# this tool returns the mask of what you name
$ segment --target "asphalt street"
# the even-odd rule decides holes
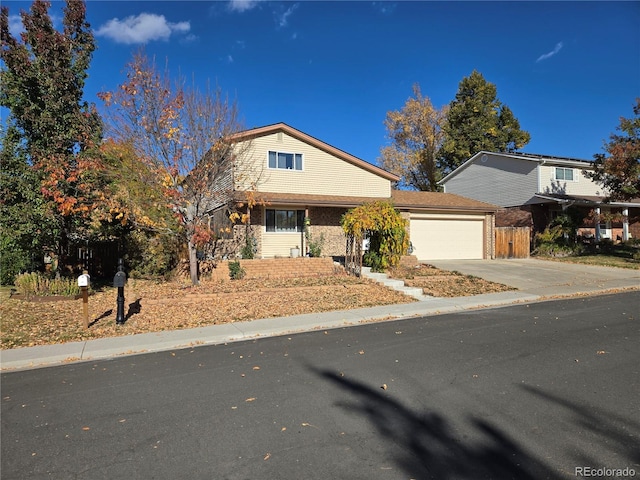
[[[536,479],[576,478],[576,468],[632,469],[640,477],[640,383],[638,306],[640,291],[525,304],[253,340],[6,373],[1,375],[1,479],[411,479]]]

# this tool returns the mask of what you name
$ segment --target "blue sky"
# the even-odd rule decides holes
[[[90,69],[84,98],[102,108],[96,92],[115,89],[123,79],[122,70],[134,51],[142,46],[163,65],[166,60],[172,72],[195,76],[197,82],[213,81],[238,102],[244,125],[248,128],[283,122],[374,164],[387,141],[383,124],[387,111],[401,109],[416,82],[438,108],[454,99],[460,81],[475,69],[496,86],[499,100],[510,107],[531,139],[524,152],[588,159],[601,152],[603,143],[619,124],[619,116],[631,117],[633,101],[640,93],[640,2],[457,2],[381,1],[277,2],[246,0],[226,1],[87,1],[87,16],[96,36],[97,47]],[[29,8],[31,2],[2,1],[9,7],[14,33],[20,28],[18,11]],[[63,2],[55,1],[50,11],[59,28]]]

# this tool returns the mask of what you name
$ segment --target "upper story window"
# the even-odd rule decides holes
[[[302,154],[296,153],[285,153],[281,152],[269,151],[268,154],[268,167],[275,169],[302,170]]]
[[[575,181],[574,180],[574,172],[572,168],[569,168],[555,167],[555,180]]]

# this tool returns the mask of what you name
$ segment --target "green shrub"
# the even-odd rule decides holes
[[[0,257],[0,285],[13,285],[18,274],[26,270],[36,267],[33,262],[30,253],[20,249],[12,250],[3,248]]]
[[[557,257],[562,257],[580,255],[584,253],[585,249],[582,244],[577,243],[573,240],[575,232],[568,216],[559,216],[542,232],[535,235],[535,247],[534,254],[539,255]]]
[[[322,248],[324,244],[325,239],[324,237],[324,233],[321,233],[317,241],[309,233],[308,239],[309,256],[313,257],[320,257],[322,253]]]
[[[182,245],[178,236],[172,235],[165,235],[142,231],[132,231],[127,238],[127,251],[126,262],[130,269],[129,275],[139,278],[150,277],[158,277],[167,278],[178,264],[180,249]]]
[[[385,268],[384,262],[382,256],[378,252],[370,250],[365,253],[363,257],[363,262],[364,266],[371,267],[371,272],[384,272]]]
[[[234,280],[238,280],[244,278],[246,272],[241,266],[239,261],[231,261],[228,263],[230,279]]]
[[[240,253],[243,259],[253,259],[255,251],[255,239],[251,236],[247,234],[245,243],[241,249]]]

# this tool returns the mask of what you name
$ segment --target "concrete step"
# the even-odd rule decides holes
[[[398,288],[395,289],[407,295],[413,297],[420,301],[424,301],[434,298],[424,294],[422,288],[405,286]]]
[[[400,280],[386,278],[386,279],[377,280],[379,284],[380,283],[389,288],[398,289],[405,286],[404,281]]]
[[[381,281],[386,279],[389,277],[384,273],[371,272],[367,274],[362,275],[366,277],[377,281]]]
[[[421,301],[429,300],[431,297],[423,294],[423,290],[420,288],[406,286],[402,280],[393,279],[389,278],[387,274],[384,273],[372,272],[370,267],[362,267],[361,274],[364,277],[374,280],[388,288],[390,288],[401,292],[406,295],[411,296]]]

